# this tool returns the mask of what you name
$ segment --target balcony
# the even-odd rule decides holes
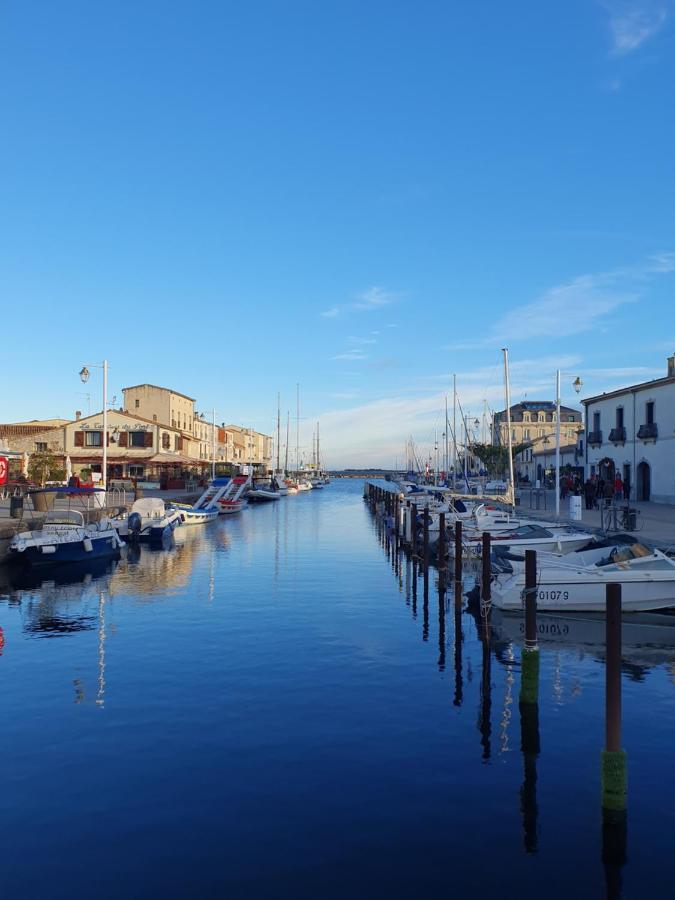
[[[614,427],[610,432],[609,438],[609,442],[615,444],[625,444],[626,440],[626,427]]]
[[[658,436],[658,428],[656,423],[642,424],[637,432],[637,439],[645,441],[655,441]]]
[[[587,438],[587,443],[590,447],[594,445],[599,446],[602,444],[602,431],[589,431]]]

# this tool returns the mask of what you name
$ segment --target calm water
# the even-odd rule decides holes
[[[539,714],[539,752],[521,753],[519,621],[497,619],[489,646],[481,642],[475,619],[464,611],[458,643],[452,603],[445,612],[432,574],[428,598],[404,559],[397,573],[362,497],[362,482],[335,482],[327,488],[246,511],[239,517],[183,532],[183,542],[168,552],[149,552],[73,583],[11,589],[0,569],[2,788],[0,792],[1,884],[7,897],[389,897],[436,896],[603,897],[608,883],[613,897],[671,896],[675,879],[674,846],[675,630],[658,619],[649,631],[627,634],[624,675],[624,740],[629,762],[629,808],[625,865],[615,853],[604,867],[599,777],[603,736],[604,662],[593,629],[550,635],[542,645]]]

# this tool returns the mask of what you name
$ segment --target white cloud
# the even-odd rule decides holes
[[[326,310],[321,313],[322,316],[328,318],[333,318],[338,316],[340,312],[339,307],[333,307],[327,310]]]
[[[348,361],[359,361],[369,358],[360,349],[353,349],[332,357],[333,360]]]
[[[365,338],[354,336],[350,336],[348,340],[353,344],[362,345],[369,345],[376,344],[378,341],[374,338]]]
[[[625,55],[637,49],[656,34],[663,26],[667,19],[667,8],[664,0],[600,0],[600,4],[607,12],[609,16],[609,27],[612,44],[612,52],[618,56]]]
[[[360,294],[356,302],[352,304],[354,309],[364,310],[368,310],[385,306],[392,302],[394,298],[394,294],[379,286],[373,286]]]

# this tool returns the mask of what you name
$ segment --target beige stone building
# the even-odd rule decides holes
[[[266,471],[272,469],[273,440],[271,436],[260,433],[254,430],[234,425],[225,425],[224,430],[231,438],[231,446],[234,454],[233,461],[241,465],[254,465],[263,467]]]
[[[533,445],[541,444],[546,439],[555,441],[556,431],[556,404],[551,401],[524,401],[510,407],[511,422],[511,436],[513,444],[529,443]],[[561,405],[561,421],[560,425],[561,445],[573,444],[576,440],[577,434],[583,428],[581,411]],[[494,413],[492,427],[492,443],[504,446],[508,443],[508,428],[506,410]]]

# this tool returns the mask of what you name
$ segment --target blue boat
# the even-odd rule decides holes
[[[95,559],[107,559],[119,557],[123,543],[116,530],[106,517],[95,523],[85,524],[83,514],[77,510],[67,510],[52,510],[47,513],[42,529],[18,533],[12,540],[9,547],[9,559],[31,568],[49,566],[66,563],[79,563]]]

